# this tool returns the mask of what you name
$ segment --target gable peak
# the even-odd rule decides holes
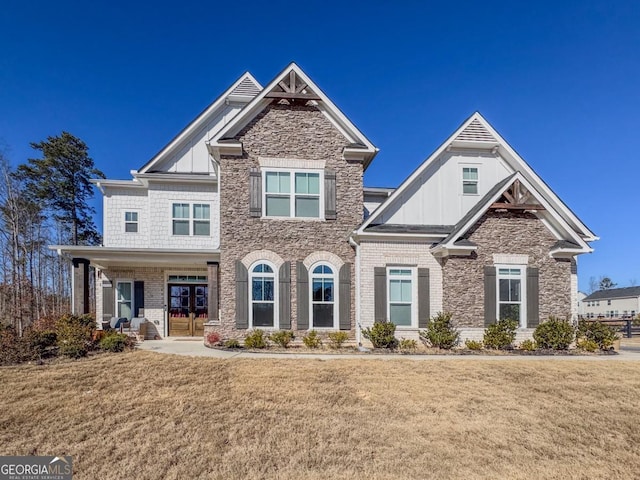
[[[453,141],[460,141],[483,142],[495,144],[497,140],[480,119],[479,114],[475,114],[469,123],[457,136]]]

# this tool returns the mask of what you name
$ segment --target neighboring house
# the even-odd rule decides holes
[[[587,295],[583,292],[578,290],[577,294],[577,298],[578,302],[577,307],[577,314],[579,318],[581,318],[585,316],[585,306],[584,299]]]
[[[361,342],[361,330],[379,320],[397,323],[399,337],[415,337],[431,316],[440,311],[451,311],[465,338],[478,336],[486,324],[505,317],[518,319],[523,334],[551,315],[577,315],[576,255],[592,251],[587,243],[597,239],[477,112],[471,117],[398,188],[363,188],[362,175],[377,153],[376,148],[297,65],[291,64],[263,88],[248,72],[239,79],[151,160],[133,173],[133,180],[94,180],[104,197],[104,247],[53,246],[74,261],[74,312],[88,311],[88,265],[96,266],[98,318],[145,316],[155,328],[151,331],[160,337],[196,335],[215,329],[225,337],[241,338],[252,328],[332,331],[340,328]]]
[[[627,318],[635,317],[640,311],[640,287],[637,286],[633,287],[615,288],[597,291],[587,296],[583,300],[584,309],[583,316],[586,318]]]

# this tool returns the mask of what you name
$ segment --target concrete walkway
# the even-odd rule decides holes
[[[202,339],[181,339],[150,340],[139,344],[137,349],[161,353],[197,357],[207,357],[223,359],[240,358],[308,359],[323,360],[346,359],[377,360],[415,360],[419,361],[442,360],[455,360],[472,359],[493,361],[516,360],[550,360],[573,361],[577,360],[596,361],[640,361],[640,339],[622,339],[620,355],[550,356],[504,355],[438,355],[358,354],[288,353],[276,353],[270,352],[260,353],[246,352],[242,350],[234,351],[214,349],[204,346]]]

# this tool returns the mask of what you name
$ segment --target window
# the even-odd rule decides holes
[[[251,269],[251,290],[250,294],[251,306],[250,312],[251,318],[251,326],[255,328],[258,327],[276,327],[275,318],[275,283],[276,279],[273,267],[266,263],[259,263]]]
[[[311,328],[335,328],[335,320],[337,316],[335,314],[335,281],[333,268],[326,264],[320,264],[312,268],[311,283],[312,290],[311,295],[312,317]]]
[[[138,212],[132,211],[126,211],[125,214],[125,233],[138,233]]]
[[[210,205],[203,203],[196,203],[192,204],[186,203],[173,203],[172,208],[172,231],[173,235],[178,235],[187,236],[191,235],[196,236],[210,236]]]
[[[116,285],[116,313],[119,318],[125,317],[130,320],[132,318],[133,306],[133,284],[129,281],[119,281]]]
[[[509,319],[518,321],[519,325],[523,327],[526,326],[524,312],[524,304],[523,299],[524,267],[517,267],[510,266],[506,267],[497,267],[498,295],[498,319]]]
[[[388,320],[398,326],[412,326],[413,274],[412,269],[406,268],[388,268]]]
[[[266,171],[264,175],[265,183],[264,216],[270,217],[320,218],[321,204],[321,180],[319,172],[286,171]]]
[[[463,167],[462,171],[463,177],[463,194],[478,194],[478,167]]]
[[[611,304],[611,300],[607,300],[607,305],[610,306]]]

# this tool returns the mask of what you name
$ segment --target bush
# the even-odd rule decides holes
[[[121,352],[125,350],[125,348],[129,348],[133,347],[133,340],[127,335],[111,331],[106,333],[103,337],[99,342],[99,348],[104,351],[115,352]]]
[[[485,330],[483,340],[484,348],[495,349],[507,349],[511,348],[516,336],[516,330],[518,326],[518,322],[514,320],[504,319],[498,321],[494,324],[489,325]]]
[[[411,352],[415,351],[418,347],[418,342],[417,344],[416,340],[410,339],[401,339],[398,344],[398,349],[403,352]]]
[[[371,328],[367,328],[362,331],[363,336],[371,342],[375,348],[387,348],[391,349],[396,347],[398,342],[395,336],[396,325],[391,322],[375,322]]]
[[[87,315],[80,316],[70,315],[65,315],[56,322],[57,338],[57,343],[60,354],[72,358],[79,358],[85,356],[92,347],[92,335],[95,324],[91,316]]]
[[[614,342],[618,337],[615,329],[601,322],[590,322],[582,320],[578,323],[577,335],[579,339],[591,340],[597,344],[598,348],[605,350],[610,349],[613,345]]]
[[[286,349],[295,337],[293,332],[290,330],[281,330],[272,333],[269,337],[270,340],[275,343],[279,346]]]
[[[267,337],[263,331],[259,329],[256,329],[246,335],[244,341],[244,347],[251,349],[263,349],[267,347]]]
[[[0,365],[8,365],[30,360],[31,356],[26,342],[20,337],[13,326],[0,326]]]
[[[24,334],[24,341],[27,342],[29,350],[33,358],[40,358],[55,355],[55,348],[57,341],[57,333],[54,331],[41,331],[30,329]]]
[[[223,344],[225,348],[233,349],[237,349],[241,347],[240,344],[240,342],[236,339],[228,339]]]
[[[559,319],[555,317],[551,317],[546,321],[538,325],[535,330],[533,336],[539,348],[557,350],[567,350],[569,346],[575,339],[575,328],[567,321]]]
[[[322,341],[316,330],[312,330],[306,334],[303,338],[303,342],[307,348],[314,349],[320,348],[322,345]]]
[[[440,312],[429,320],[426,331],[420,331],[420,336],[426,339],[430,345],[434,347],[448,350],[458,346],[459,342],[460,333],[453,325],[451,321],[452,314],[447,312]]]
[[[589,352],[594,352],[599,348],[597,343],[593,340],[583,338],[577,341],[577,348],[584,351]]]
[[[526,351],[535,351],[536,349],[536,344],[533,340],[529,339],[522,341],[520,345],[519,346],[520,349]]]
[[[330,343],[330,347],[337,349],[341,348],[344,342],[348,340],[348,333],[341,331],[336,332],[332,332],[328,334],[328,338]]]
[[[221,337],[219,333],[215,331],[212,331],[206,334],[206,341],[207,345],[217,345],[221,342]]]
[[[474,351],[478,351],[483,349],[483,345],[482,341],[470,340],[469,339],[465,341],[465,347],[470,350]]]

